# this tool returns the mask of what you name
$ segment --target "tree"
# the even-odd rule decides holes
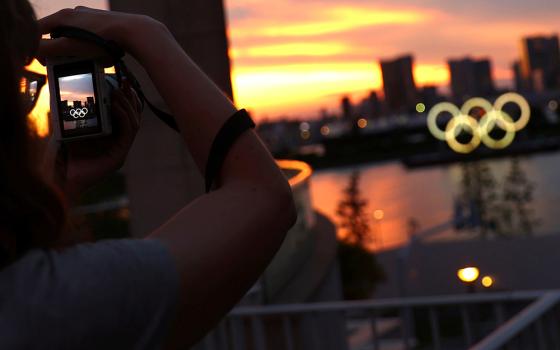
[[[530,236],[534,233],[534,228],[539,224],[539,220],[536,219],[534,211],[531,207],[535,185],[528,178],[526,174],[521,167],[518,158],[511,159],[510,171],[505,180],[503,188],[503,206],[502,215],[504,223],[507,223],[508,228],[513,232]]]
[[[378,263],[374,256],[366,247],[372,242],[370,233],[369,218],[367,207],[368,203],[367,200],[361,197],[359,186],[359,172],[354,172],[350,177],[348,186],[344,191],[344,195],[338,206],[337,213],[340,219],[339,227],[344,231],[339,243],[338,256],[342,279],[343,291],[345,299],[362,299],[371,297],[377,283],[385,279],[385,274],[382,268]]]
[[[359,186],[360,173],[356,171],[351,174],[348,185],[345,189],[343,199],[338,203],[337,214],[340,219],[340,227],[343,233],[341,240],[347,243],[356,245],[366,247],[373,241],[370,233],[369,218],[367,209],[368,201],[361,197]]]

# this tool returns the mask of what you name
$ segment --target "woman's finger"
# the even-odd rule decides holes
[[[50,39],[49,40],[43,39],[40,42],[36,58],[42,63],[44,64],[46,60],[51,57],[72,57],[95,58],[103,64],[107,66],[111,66],[111,58],[105,50],[98,46],[87,42],[74,39],[62,38]]]
[[[43,34],[48,34],[52,32],[56,28],[62,26],[71,26],[75,24],[76,10],[69,8],[67,8],[45,17],[37,21],[40,33]]]

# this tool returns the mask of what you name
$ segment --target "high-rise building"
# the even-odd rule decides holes
[[[381,60],[381,66],[384,92],[386,104],[390,112],[406,112],[413,109],[417,101],[417,92],[413,74],[413,58],[410,54],[390,60]]]
[[[440,102],[440,97],[438,94],[437,87],[433,85],[428,85],[421,88],[418,93],[419,97],[419,101],[423,103],[425,107],[426,108],[430,108],[432,107],[439,102]]]
[[[90,113],[94,113],[95,106],[95,102],[94,97],[87,97],[87,108],[88,108]]]
[[[520,71],[521,79],[525,81],[524,84],[528,86],[530,90],[538,92],[560,89],[560,55],[559,40],[557,35],[553,35],[549,37],[543,36],[527,37],[522,39],[521,44],[521,50]]]
[[[448,65],[451,78],[450,80],[453,97],[457,100],[463,100],[470,97],[477,96],[488,96],[494,94],[495,90],[492,76],[491,61],[486,59],[475,60],[469,57],[459,59],[453,59],[448,61]]]
[[[381,105],[378,97],[376,92],[371,90],[370,94],[367,99],[367,104],[369,111],[369,117],[372,118],[377,118],[380,116],[381,112]]]
[[[348,96],[344,96],[341,100],[341,105],[342,117],[347,120],[351,120],[354,116],[354,109],[351,101],[349,97]]]

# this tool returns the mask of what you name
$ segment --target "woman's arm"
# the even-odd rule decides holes
[[[244,294],[253,284],[272,258],[295,219],[295,210],[289,185],[269,153],[254,132],[250,131],[243,134],[229,151],[219,176],[220,187],[215,191],[196,200],[184,208],[152,235],[166,244],[175,258],[182,282],[180,308],[173,333],[170,337],[170,346],[191,344],[205,334]],[[123,45],[145,68],[176,119],[183,137],[199,167],[204,169],[211,144],[220,127],[236,110],[231,102],[192,61],[184,52],[163,25],[149,18],[79,8],[75,10],[65,10],[40,21],[43,34],[60,25],[73,25],[96,32]],[[43,44],[43,54],[54,52],[69,43],[61,40]]]

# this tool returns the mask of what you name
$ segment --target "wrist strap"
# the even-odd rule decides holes
[[[206,193],[209,193],[213,184],[218,176],[224,161],[228,153],[232,146],[242,133],[256,126],[245,109],[240,109],[226,121],[217,134],[212,144],[207,161],[205,173],[205,189]]]

